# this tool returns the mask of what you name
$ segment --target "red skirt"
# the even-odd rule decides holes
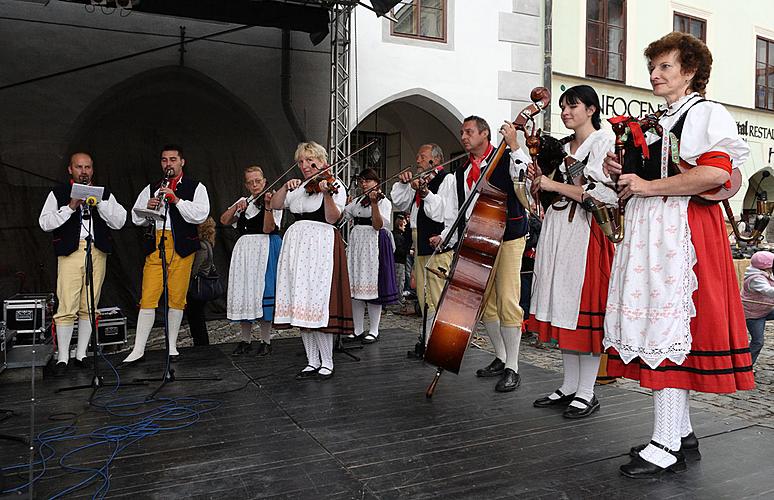
[[[542,342],[557,342],[561,349],[585,353],[593,353],[598,354],[602,352],[603,327],[607,301],[608,285],[614,250],[614,245],[606,238],[597,224],[592,221],[587,252],[584,281],[581,293],[580,307],[577,325],[575,330],[560,328],[539,320],[532,314],[528,319],[528,330],[537,332]]]
[[[665,388],[676,388],[714,393],[732,393],[738,390],[749,390],[754,388],[751,358],[744,316],[735,272],[722,216],[719,205],[704,205],[692,202],[688,205],[688,220],[691,231],[691,239],[697,255],[697,262],[694,269],[698,282],[698,288],[692,297],[697,312],[690,325],[692,340],[691,351],[681,366],[666,360],[653,370],[637,358],[625,366],[615,349],[609,349],[608,374],[612,376],[620,376],[640,381],[641,386],[657,390]]]

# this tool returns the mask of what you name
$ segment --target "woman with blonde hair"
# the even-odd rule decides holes
[[[249,193],[249,197],[241,197],[230,206],[221,216],[220,220],[223,225],[231,225],[237,230],[239,237],[232,252],[229,276],[227,299],[227,319],[240,324],[240,340],[232,355],[238,356],[250,353],[252,349],[251,338],[252,324],[257,321],[260,326],[260,343],[257,350],[257,355],[262,356],[272,353],[270,333],[274,314],[277,261],[282,241],[279,232],[282,215],[282,210],[271,210],[270,205],[272,192],[263,193],[268,183],[260,166],[250,166],[244,169],[244,185]]]
[[[298,145],[295,156],[304,179],[290,179],[274,195],[270,203],[273,209],[288,208],[295,219],[285,234],[278,265],[276,303],[274,323],[277,328],[299,327],[308,363],[295,377],[299,380],[325,380],[333,377],[333,335],[353,333],[351,294],[344,243],[335,225],[341,217],[347,196],[344,184],[327,169],[327,154],[324,148],[315,142],[305,142]]]

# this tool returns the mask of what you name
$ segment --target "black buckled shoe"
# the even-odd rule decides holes
[[[495,391],[500,392],[510,392],[515,390],[520,384],[520,375],[513,370],[509,368],[505,368],[501,379],[497,383],[495,387]]]
[[[575,419],[585,418],[589,416],[600,409],[600,404],[595,394],[590,401],[575,396],[571,401],[578,401],[586,406],[582,408],[576,406],[568,405],[563,414],[564,418]]]
[[[691,432],[688,436],[681,438],[681,446],[680,451],[684,454],[686,459],[697,461],[701,460],[701,455],[699,449],[699,443],[695,433]],[[633,457],[638,455],[648,444],[642,444],[631,448],[629,454]]]
[[[251,351],[252,347],[251,342],[244,341],[240,341],[234,350],[231,354],[233,356],[237,356],[247,354]]]
[[[298,380],[315,380],[318,376],[318,372],[319,368],[316,368],[308,364],[303,370],[296,374],[295,379]],[[306,368],[313,368],[310,370],[306,370]]]
[[[496,357],[489,365],[484,368],[476,370],[476,377],[495,377],[499,376],[503,374],[505,369],[505,365],[503,361]]]
[[[674,456],[677,460],[675,463],[665,468],[663,468],[644,459],[638,454],[632,458],[628,464],[622,465],[619,469],[622,475],[631,478],[637,479],[658,477],[667,471],[674,473],[683,473],[687,468],[685,456],[681,451],[673,451],[658,443],[650,441],[651,444],[666,451]]]
[[[333,377],[334,373],[334,369],[329,369],[326,367],[322,367],[318,370],[317,375],[317,379],[320,380],[327,380]],[[328,372],[326,373],[322,373],[319,371],[324,369]]]
[[[272,354],[273,350],[272,344],[268,343],[260,342],[260,343],[257,349],[256,356],[264,356]]]
[[[349,343],[360,342],[364,339],[365,333],[361,333],[356,335],[354,334],[350,334],[343,337],[342,340],[345,343]]]
[[[170,360],[170,363],[177,363],[182,357],[182,355],[178,353],[178,354],[171,355],[169,356]]]
[[[533,402],[533,406],[538,408],[542,408],[554,406],[566,406],[574,399],[575,393],[569,395],[565,395],[558,389],[551,393],[560,396],[555,399],[550,398],[550,395],[538,399]]]
[[[88,369],[93,369],[93,363],[91,359],[87,357],[84,357],[84,358],[80,360],[76,359],[73,359],[73,364],[76,368],[89,370]]]
[[[144,355],[135,360],[129,361],[122,361],[116,368],[120,370],[123,369],[140,364],[144,361]]]

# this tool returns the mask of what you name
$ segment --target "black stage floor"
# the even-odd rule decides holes
[[[383,331],[380,341],[358,352],[363,361],[355,362],[342,354],[335,354],[335,376],[329,381],[295,381],[294,374],[306,363],[300,339],[276,340],[273,355],[258,359],[252,356],[231,362],[232,344],[188,349],[177,366],[177,375],[217,375],[222,382],[173,382],[160,392],[161,397],[178,397],[205,394],[223,404],[190,427],[149,437],[126,448],[111,464],[109,496],[152,498],[447,498],[741,498],[774,496],[774,476],[771,471],[774,430],[694,409],[693,420],[705,459],[690,464],[687,473],[651,480],[629,480],[617,474],[630,446],[649,440],[652,423],[651,397],[610,385],[596,388],[602,411],[591,418],[568,422],[559,411],[533,408],[530,402],[561,384],[560,374],[521,364],[522,386],[512,394],[494,393],[495,380],[475,378],[475,369],[488,363],[491,355],[474,349],[468,350],[461,375],[444,374],[431,401],[424,394],[435,368],[406,358],[406,350],[413,345],[414,335],[399,329]],[[86,406],[88,391],[55,395],[54,389],[75,381],[88,382],[87,374],[37,383],[36,433],[61,424],[48,418],[58,412],[84,413],[78,418],[78,432],[130,421]],[[0,424],[1,434],[29,435],[30,384],[0,384],[0,408],[12,408],[18,414]],[[34,497],[49,497],[86,477],[63,471],[56,460],[50,461],[45,476],[35,484]],[[161,352],[150,352],[144,365],[122,372],[123,380],[161,372]],[[25,446],[0,439],[2,466],[26,460]],[[118,394],[125,399],[151,393],[150,388],[121,388]],[[75,496],[92,496],[101,481],[81,489]],[[77,455],[85,465],[99,453]],[[7,486],[18,476],[5,477]]]

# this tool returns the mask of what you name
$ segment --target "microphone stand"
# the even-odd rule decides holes
[[[62,388],[55,391],[56,393],[80,390],[92,388],[92,392],[88,399],[90,406],[98,390],[104,386],[104,380],[99,371],[98,354],[100,354],[101,348],[98,343],[98,337],[96,317],[96,303],[94,293],[93,266],[93,256],[92,249],[93,245],[92,222],[94,215],[94,210],[87,204],[83,212],[88,215],[87,236],[85,240],[86,244],[85,253],[85,270],[87,294],[87,306],[89,314],[89,320],[91,328],[90,340],[92,348],[92,379],[90,384],[79,385]],[[131,384],[122,385],[146,385],[141,383]],[[82,333],[83,332],[79,332],[79,337]]]
[[[161,382],[157,388],[150,394],[146,397],[146,401],[153,400],[160,391],[164,388],[166,384],[176,381],[218,381],[223,380],[219,377],[175,377],[175,371],[171,366],[169,323],[168,315],[169,307],[168,266],[166,256],[166,223],[169,213],[169,202],[165,195],[163,199],[164,207],[164,214],[162,232],[158,247],[162,268],[163,326],[165,341],[165,359],[164,372],[161,378],[146,378],[134,379],[135,382]]]

